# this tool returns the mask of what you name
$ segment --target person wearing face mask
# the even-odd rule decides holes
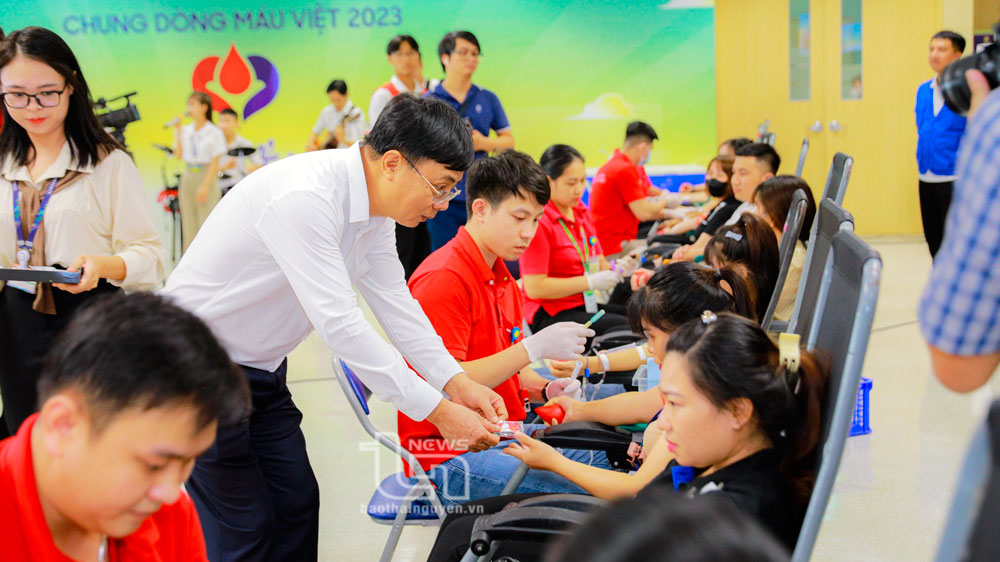
[[[123,148],[100,125],[94,112],[87,83],[72,50],[56,33],[40,27],[29,27],[11,32],[0,44],[0,91],[4,127],[0,131],[0,265],[4,268],[50,266],[81,272],[80,282],[74,285],[18,282],[0,283],[0,390],[4,403],[4,426],[0,434],[13,433],[38,408],[37,385],[43,358],[57,333],[67,325],[75,312],[102,295],[116,292],[154,289],[163,279],[166,254],[150,212],[149,200],[138,169]]]
[[[402,93],[389,102],[370,134],[347,149],[310,152],[279,160],[254,172],[220,202],[168,280],[163,293],[207,322],[247,378],[254,395],[254,411],[248,419],[220,427],[217,443],[198,459],[187,486],[200,512],[211,561],[317,560],[319,525],[319,488],[307,455],[301,420],[287,383],[287,355],[314,330],[379,398],[389,401],[414,420],[429,420],[456,449],[485,450],[498,443],[499,421],[508,416],[500,395],[470,378],[452,357],[406,286],[395,246],[395,223],[415,225],[436,215],[455,195],[454,186],[473,162],[472,140],[457,113],[441,101]],[[359,292],[386,332],[388,343],[367,320],[358,300]]]
[[[719,156],[713,159],[708,166],[706,177],[706,187],[713,201],[704,218],[697,217],[685,220],[669,228],[661,234],[656,236],[650,241],[650,245],[673,244],[684,244],[698,239],[702,234],[713,235],[717,229],[726,223],[740,204],[733,192],[730,180],[732,173],[733,160]],[[667,255],[674,250],[662,249],[659,254]],[[685,234],[691,230],[695,233],[689,236]]]
[[[661,194],[660,190],[650,184],[643,168],[650,158],[653,143],[659,137],[650,125],[640,121],[628,123],[624,143],[596,173],[593,180],[590,201],[590,207],[599,241],[610,257],[624,256],[641,244],[638,240],[640,222],[660,220],[666,217],[665,210],[670,200],[650,197]]]
[[[559,144],[548,147],[539,162],[547,175],[552,195],[539,222],[538,232],[525,252],[521,255],[519,264],[525,292],[525,317],[534,332],[561,321],[585,322],[603,306],[597,304],[595,291],[609,292],[635,269],[636,261],[630,258],[619,260],[620,268],[614,272],[605,256],[588,209],[580,200],[586,185],[584,161],[580,153],[571,146]],[[598,335],[626,327],[625,317],[609,311],[591,326]]]
[[[549,398],[579,391],[581,383],[572,377],[548,381],[527,366],[538,359],[571,359],[583,352],[585,340],[595,332],[575,322],[560,322],[525,338],[520,334],[523,323],[521,290],[503,262],[516,259],[530,243],[549,197],[549,183],[542,169],[526,154],[508,150],[497,156],[478,160],[470,169],[467,177],[469,220],[450,242],[429,256],[410,279],[409,286],[447,348],[472,379],[496,390],[503,398],[511,421],[526,420],[526,402],[543,402]],[[501,453],[503,444],[473,456],[449,449],[432,423],[415,421],[401,412],[398,416],[399,442],[413,453],[430,476],[445,506],[499,494],[520,463]],[[581,488],[550,472],[528,472],[523,485],[530,489],[564,493],[581,493]],[[609,468],[606,455],[577,450],[566,452],[575,460]]]
[[[5,534],[0,544],[0,557],[4,562],[137,561],[180,562],[207,562],[206,549],[195,506],[182,487],[196,458],[215,441],[217,425],[231,423],[248,415],[252,404],[246,382],[206,324],[164,299],[148,293],[110,295],[76,315],[49,352],[39,383],[40,411],[27,419],[15,436],[0,442],[0,526]]]
[[[735,224],[743,214],[754,212],[753,198],[757,187],[763,182],[777,174],[782,159],[771,145],[760,143],[752,143],[743,146],[736,151],[730,183],[735,197],[740,203],[725,222],[726,226]],[[672,260],[692,260],[703,254],[705,247],[712,236],[703,232],[693,243],[677,248],[671,256]]]

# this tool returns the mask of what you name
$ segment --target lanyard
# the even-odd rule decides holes
[[[19,190],[19,182],[16,180],[12,182],[13,204],[13,211],[18,249],[16,255],[20,267],[27,267],[34,240],[51,196],[58,182],[58,178],[53,178],[49,183],[29,231],[27,239],[24,238],[22,226]]]
[[[587,244],[586,236],[582,225],[580,228],[581,239],[583,242],[583,248],[582,252],[580,246],[563,219],[560,218],[558,221],[569,238],[582,262],[585,272],[589,272],[590,265],[589,260],[589,248]]]

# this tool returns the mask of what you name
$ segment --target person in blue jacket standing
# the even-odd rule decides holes
[[[917,160],[919,171],[919,196],[924,233],[932,258],[936,256],[944,235],[945,221],[951,201],[954,185],[956,156],[966,123],[966,118],[953,112],[945,105],[939,82],[940,73],[951,63],[962,56],[966,42],[960,34],[950,31],[940,31],[931,38],[929,52],[929,63],[937,76],[920,85],[917,91],[915,109],[918,133]]]

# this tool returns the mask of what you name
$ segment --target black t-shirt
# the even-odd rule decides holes
[[[734,196],[730,196],[717,204],[708,216],[704,219],[696,230],[697,235],[704,233],[711,236],[722,226],[728,221],[740,203]]]
[[[729,499],[739,508],[752,515],[779,538],[790,550],[794,549],[804,515],[804,509],[798,506],[779,474],[780,455],[773,449],[765,449],[707,476],[698,476],[705,469],[695,469],[695,478],[689,482],[680,484],[676,491],[692,498],[711,493],[717,493]],[[645,488],[662,487],[674,488],[673,468],[681,466],[673,459],[664,471]]]

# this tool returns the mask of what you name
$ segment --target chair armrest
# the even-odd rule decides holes
[[[493,541],[517,540],[545,541],[554,536],[563,534],[568,530],[581,524],[589,515],[585,512],[555,507],[525,507],[505,510],[495,514],[478,518],[474,525],[470,542],[470,550],[478,556],[486,555],[490,550]]]

